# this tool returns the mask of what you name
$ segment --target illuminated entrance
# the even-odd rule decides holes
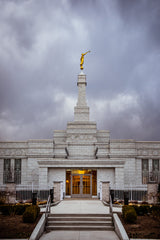
[[[66,173],[66,195],[68,195],[72,197],[88,197],[97,196],[97,171],[95,170],[67,170]]]

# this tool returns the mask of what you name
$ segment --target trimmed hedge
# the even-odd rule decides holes
[[[124,219],[127,223],[135,223],[137,219],[137,215],[135,210],[136,209],[132,208],[128,210],[127,209]]]
[[[23,214],[23,222],[26,223],[34,223],[39,214],[40,210],[40,208],[38,206],[34,205],[35,206],[31,206],[27,208]]]
[[[1,211],[3,215],[23,215],[24,211],[25,213],[25,211],[27,207],[28,209],[29,205],[20,204],[16,205],[8,204],[6,205],[1,205],[0,208],[0,213]]]
[[[125,204],[122,208],[122,215],[124,219],[126,212],[127,211],[132,208],[132,206],[126,205]]]
[[[158,221],[160,221],[160,205],[152,205],[154,206],[146,205],[139,205],[141,206],[134,205],[130,206],[128,205],[124,205],[122,209],[122,215],[125,220],[125,221],[129,222],[130,221],[129,218],[134,219],[134,216],[130,216],[133,215],[135,215],[130,213],[128,214],[128,211],[130,212],[131,209],[134,209],[136,213],[136,215],[141,216],[149,214]],[[129,216],[128,216],[129,214],[131,215]]]
[[[143,216],[151,212],[151,207],[148,205],[140,205],[142,206],[133,205],[133,207],[135,210],[138,216]]]
[[[125,222],[130,223],[135,223],[137,219],[137,214],[133,206],[124,205],[122,209],[122,215],[125,221]]]

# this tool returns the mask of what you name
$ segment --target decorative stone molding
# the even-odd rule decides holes
[[[80,168],[84,167],[88,168],[92,167],[104,168],[120,168],[124,167],[125,161],[121,160],[122,161],[116,160],[118,161],[112,161],[105,159],[107,160],[93,159],[94,160],[88,159],[86,158],[85,160],[81,159],[76,159],[72,160],[66,159],[55,159],[54,161],[52,160],[38,160],[38,164],[42,167],[54,167],[61,168],[80,167]]]
[[[77,143],[82,142],[86,141],[84,142],[91,142],[89,141],[96,142],[97,141],[96,137],[92,136],[93,135],[82,134],[78,134],[76,135],[71,135],[68,139],[67,137],[67,142],[79,142]]]
[[[14,149],[0,149],[0,156],[9,156],[13,157],[18,156],[26,156],[27,150],[25,149],[16,149],[12,148]]]
[[[137,151],[137,155],[144,156],[151,156],[149,157],[154,156],[159,156],[160,154],[160,150],[156,149],[158,150],[152,149],[144,149],[146,150],[142,149],[138,149]]]

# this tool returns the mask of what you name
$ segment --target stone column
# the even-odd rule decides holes
[[[102,184],[102,201],[109,202],[110,200],[110,182],[108,181],[103,181],[101,182]]]
[[[55,181],[53,182],[54,190],[54,202],[60,201],[61,199],[61,182],[59,181]]]
[[[149,184],[147,185],[147,189],[148,203],[151,204],[156,204],[157,202],[157,196],[158,184]]]
[[[86,79],[86,75],[81,72],[82,73],[78,75],[78,80],[77,84],[78,88],[78,98],[77,105],[74,109],[74,115],[75,121],[89,121],[89,107],[87,106],[86,99],[86,86],[87,84]]]
[[[16,199],[16,184],[14,183],[7,183],[6,186],[6,202],[12,204],[14,204]]]

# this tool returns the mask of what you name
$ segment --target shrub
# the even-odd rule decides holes
[[[15,205],[8,204],[6,205],[4,205],[0,206],[0,211],[1,211],[3,215],[13,215],[17,214],[18,215],[22,215],[25,211],[28,206],[26,205],[21,204],[17,205],[13,204]]]
[[[130,203],[134,204],[138,204],[138,201],[136,200],[131,200]]]
[[[23,217],[23,222],[26,223],[31,223],[35,222],[36,218],[36,213],[33,209],[33,208],[30,207],[24,212]]]
[[[127,211],[132,208],[132,206],[126,205],[125,204],[122,208],[122,214],[123,218],[124,218]]]
[[[4,205],[0,206],[0,211],[1,211],[3,215],[15,215],[16,213],[15,205],[7,204],[8,205]]]
[[[35,208],[36,214],[36,219],[39,215],[40,211],[40,207],[37,205],[33,206],[31,206]]]
[[[122,207],[122,215],[124,219],[127,223],[135,223],[137,219],[137,215],[135,210],[133,206],[125,205]]]
[[[128,223],[135,223],[137,219],[137,215],[135,209],[133,208],[128,209],[125,213],[124,218],[124,220]]]
[[[38,202],[38,205],[43,205],[47,204],[47,201],[46,200]]]
[[[35,222],[35,221],[39,214],[40,210],[40,209],[39,207],[35,205],[36,206],[31,206],[27,208],[26,209],[24,213],[23,214],[23,222],[26,223],[31,223]]]
[[[144,216],[146,214],[150,213],[151,210],[149,205],[140,205],[142,206],[133,205],[134,208],[138,216]]]
[[[26,208],[30,207],[27,205],[22,204],[20,205],[16,205],[16,214],[19,215],[23,215],[24,211],[25,213]]]
[[[5,204],[6,198],[6,196],[5,191],[0,191],[0,204]]]

